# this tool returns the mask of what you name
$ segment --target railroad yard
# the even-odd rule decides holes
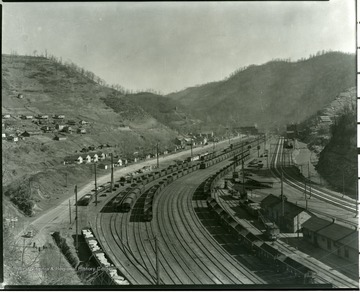
[[[259,288],[270,284],[283,285],[290,287],[323,286],[322,288],[357,288],[358,264],[339,258],[336,253],[326,252],[306,242],[300,229],[292,233],[280,231],[275,239],[267,239],[264,227],[258,217],[241,204],[241,194],[235,194],[231,186],[232,173],[245,173],[253,179],[262,180],[268,184],[265,188],[249,188],[247,198],[255,204],[260,203],[269,194],[286,195],[287,201],[303,209],[314,217],[333,219],[346,225],[356,227],[357,223],[355,201],[344,199],[335,193],[314,185],[309,195],[304,200],[304,187],[291,163],[291,156],[285,156],[284,139],[275,137],[266,140],[261,136],[238,142],[212,153],[208,152],[199,156],[199,160],[163,165],[161,170],[126,180],[119,179],[112,192],[108,192],[109,182],[106,189],[98,193],[98,201],[95,205],[93,196],[89,206],[79,207],[80,229],[88,229],[92,231],[98,250],[90,249],[94,255],[98,253],[104,254],[112,267],[116,268],[124,283],[134,285],[233,285],[241,287],[252,286]],[[272,152],[267,151],[272,142],[275,147]],[[254,160],[263,166],[253,168]],[[86,243],[81,236],[79,242]]]

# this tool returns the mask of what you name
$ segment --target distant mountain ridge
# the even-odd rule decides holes
[[[276,128],[288,123],[302,121],[321,109],[335,98],[337,94],[355,85],[356,74],[355,69],[355,55],[338,52],[329,52],[296,62],[282,61],[272,61],[262,65],[252,65],[227,79],[189,88],[166,96],[180,103],[185,107],[196,117],[210,123],[220,123],[224,125],[252,125],[256,123],[259,127],[270,128]]]

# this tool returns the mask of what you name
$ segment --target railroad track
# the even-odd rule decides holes
[[[330,283],[335,287],[340,288],[353,288],[358,286],[358,283],[350,278],[338,272],[327,265],[318,260],[314,258],[309,258],[309,256],[301,252],[295,248],[278,239],[274,244],[279,250],[289,256],[298,261],[314,271],[319,275],[315,278],[317,284]],[[220,190],[216,195],[216,200],[229,214],[233,214],[231,208],[237,205],[235,200],[226,201],[226,205],[223,200],[219,200],[219,192],[225,194]],[[247,226],[249,230],[254,234],[257,235],[261,234],[261,231],[250,223],[246,221],[244,221],[240,222],[238,218],[237,221],[245,227]],[[247,222],[247,224],[243,223]]]
[[[167,234],[168,239],[174,239],[181,245],[176,247],[172,247],[172,250],[181,250],[181,259],[187,259],[187,263],[192,264],[190,268],[195,274],[199,275],[200,284],[242,284],[263,283],[258,276],[253,275],[246,277],[243,272],[247,268],[241,267],[242,271],[239,275],[239,262],[233,263],[235,260],[222,248],[218,244],[208,233],[204,228],[197,217],[193,209],[191,197],[197,186],[195,184],[189,191],[189,186],[194,178],[188,176],[188,178],[184,177],[182,181],[186,180],[186,184],[181,182],[176,181],[163,190],[161,195],[168,194],[172,194],[171,198],[168,196],[164,201],[159,199],[159,204],[164,205],[165,211],[171,211],[165,214],[165,222],[170,224],[163,228],[163,232]],[[223,265],[232,261],[231,265],[227,264],[230,268]],[[157,215],[163,214],[158,211]],[[159,219],[158,223],[161,223],[161,219]],[[237,274],[232,273],[234,270]],[[193,245],[197,243],[197,247]]]
[[[283,149],[283,138],[279,138],[278,145],[277,143],[275,154],[271,162],[271,167],[272,171],[275,175],[275,177],[281,177],[281,172],[283,172],[284,177],[284,181],[289,185],[303,192],[305,191],[304,187],[304,183],[299,180],[288,174],[287,170],[281,165],[281,161]],[[346,199],[341,198],[330,192],[324,192],[324,189],[321,189],[313,185],[311,186],[312,192],[313,197],[327,202],[341,208],[355,213],[356,209],[355,205],[357,201],[350,199]]]

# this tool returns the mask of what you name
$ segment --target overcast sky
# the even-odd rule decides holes
[[[93,3],[3,3],[3,53],[10,53],[13,49],[19,54],[32,54],[34,50],[41,53],[46,49],[50,53],[65,60],[69,59],[78,65],[93,72],[109,83],[117,83],[129,89],[144,89],[151,88],[166,93],[194,85],[222,79],[238,68],[251,64],[262,64],[274,58],[289,58],[295,60],[323,50],[329,49],[355,53],[355,0],[331,0],[327,2],[284,2],[280,1],[262,2],[181,2]]]

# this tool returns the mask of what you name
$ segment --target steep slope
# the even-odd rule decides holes
[[[352,108],[352,112],[356,107],[356,87],[347,90],[337,95],[335,99],[328,104],[321,110],[317,111],[314,115],[300,123],[297,127],[300,133],[299,137],[303,142],[307,143],[310,148],[317,153],[320,153],[323,149],[329,142],[331,137],[331,128],[334,121],[338,119],[337,117],[341,116],[347,111]],[[320,118],[324,116],[329,118],[333,122],[329,123],[323,123]]]
[[[201,122],[201,121],[194,119],[181,104],[176,101],[160,95],[155,94],[148,92],[141,92],[134,94],[129,94],[122,96],[122,100],[133,103],[148,113],[157,120],[163,124],[168,126],[173,129],[180,131],[184,131],[193,127]],[[117,112],[120,104],[118,98],[115,97],[103,99],[105,100],[103,101]]]
[[[191,114],[206,121],[234,125],[252,125],[256,122],[258,126],[267,128],[276,127],[292,122],[299,122],[315,113],[332,100],[335,95],[355,85],[355,56],[337,52],[330,52],[307,59],[295,62],[281,61],[272,61],[260,66],[252,65],[225,80],[187,89],[176,93],[168,94],[169,97],[179,102],[190,109],[196,109]]]
[[[357,141],[356,136],[357,132],[356,125],[356,113],[354,108],[345,111],[341,116],[339,116],[335,124],[333,125],[331,138],[329,142],[325,147],[320,154],[319,161],[316,167],[317,171],[336,189],[340,192],[344,192],[354,197],[355,197],[357,180]]]
[[[15,56],[2,55],[2,114],[10,114],[11,118],[3,119],[3,133],[17,136],[26,131],[31,132],[30,136],[16,142],[9,141],[3,138],[2,144],[3,174],[3,192],[11,198],[13,202],[31,214],[31,207],[35,210],[41,210],[56,202],[66,192],[73,189],[73,184],[81,184],[92,176],[93,169],[91,165],[62,166],[64,157],[78,153],[84,147],[93,146],[106,153],[125,154],[132,153],[136,147],[150,148],[157,140],[164,146],[176,136],[175,132],[158,121],[135,103],[128,99],[123,98],[122,94],[115,90],[99,84],[93,74],[83,74],[84,70],[75,70],[74,66],[65,65],[60,62],[41,57]],[[76,122],[72,127],[75,133],[66,133],[66,141],[57,141],[53,138],[59,133],[55,128],[56,123],[66,125],[70,119]],[[116,112],[103,101],[109,98],[116,98],[122,106]],[[49,119],[22,119],[22,115],[30,115],[34,116],[47,114]],[[66,115],[64,120],[55,120],[53,115]],[[45,133],[40,129],[46,125],[53,129]],[[77,132],[81,128],[87,130],[84,135]],[[98,148],[101,145],[111,146],[104,149]],[[85,120],[87,124],[81,125],[79,120]]]

